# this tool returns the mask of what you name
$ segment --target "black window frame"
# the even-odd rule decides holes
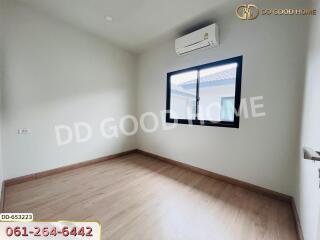
[[[241,92],[242,72],[242,68],[243,56],[238,56],[232,58],[226,59],[205,64],[188,68],[175,71],[167,73],[167,86],[166,109],[166,122],[169,123],[187,124],[207,126],[211,126],[233,128],[239,128],[240,121],[239,112],[240,105],[241,99]],[[198,120],[199,93],[199,83],[200,79],[199,76],[200,70],[212,67],[215,67],[232,63],[237,63],[236,79],[235,84],[235,105],[234,120],[233,122],[221,121]],[[188,119],[176,119],[170,118],[170,113],[171,91],[171,76],[176,74],[182,73],[190,71],[198,71],[197,77],[196,102],[196,120]]]

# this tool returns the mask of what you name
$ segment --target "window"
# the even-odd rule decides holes
[[[168,73],[167,76],[167,110],[166,121],[171,123],[175,122],[185,124],[203,125],[229,127],[239,128],[239,118],[238,113],[240,104],[242,65],[242,56],[233,58],[224,60],[203,65],[190,68]]]

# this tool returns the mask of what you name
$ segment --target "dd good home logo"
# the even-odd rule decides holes
[[[256,19],[259,15],[264,16],[287,16],[292,15],[309,16],[313,16],[317,15],[317,10],[312,8],[297,8],[299,9],[289,8],[259,8],[253,4],[243,4],[237,7],[235,12],[237,17],[243,20],[252,20]]]
[[[245,4],[241,5],[236,9],[236,13],[237,17],[243,20],[252,20],[256,19],[259,15],[259,9],[256,5],[250,4]]]

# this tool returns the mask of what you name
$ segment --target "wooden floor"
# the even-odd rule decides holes
[[[214,179],[138,154],[132,154],[127,156],[47,177],[12,186],[6,188],[5,199],[5,212],[33,212],[36,219],[93,220],[99,220],[102,225],[102,238],[116,240],[121,239],[140,240],[144,239],[163,240],[270,240],[297,240],[292,213],[288,203],[278,201]]]

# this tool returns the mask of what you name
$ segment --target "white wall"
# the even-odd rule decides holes
[[[3,161],[3,157],[2,140],[2,134],[3,136],[2,127],[3,110],[2,105],[2,69],[2,60],[0,56],[0,198],[1,198],[2,183],[3,183],[4,178]],[[1,48],[0,50],[0,54],[1,56]],[[0,30],[1,32],[1,28],[0,26]]]
[[[3,79],[3,50],[2,46],[3,34],[2,35],[3,29],[3,17],[2,0],[0,0],[0,199],[1,197],[2,183],[4,179],[3,163],[2,150],[2,120],[3,114],[2,101],[3,83],[2,85]]]
[[[120,136],[114,139],[104,139],[100,133],[99,124],[105,117],[113,117],[117,119],[126,114],[133,114],[135,110],[135,56],[110,44],[103,40],[72,27],[59,20],[50,17],[44,13],[38,12],[21,3],[10,0],[6,0],[4,8],[6,20],[4,51],[5,59],[4,96],[4,138],[3,147],[5,163],[5,178],[11,178],[54,168],[79,162],[136,148],[135,137]],[[84,143],[73,143],[63,146],[57,146],[55,131],[55,125],[64,124],[71,126],[75,122],[87,122],[93,127],[93,138]],[[17,128],[28,128],[33,132],[28,135],[17,135]]]
[[[300,149],[305,146],[313,148],[315,150],[320,151],[320,97],[319,93],[320,85],[320,68],[320,49],[319,45],[320,39],[320,17],[317,17],[312,18],[310,29],[310,35],[307,59],[306,76],[306,80],[304,94],[304,101],[302,122],[301,143]],[[320,163],[316,163],[303,159],[302,150],[299,159],[297,180],[296,182],[297,186],[295,195],[295,199],[300,217],[301,224],[303,229],[305,240],[320,240],[320,191],[319,187],[320,181],[319,175]],[[320,8],[320,2],[314,7],[318,9]]]
[[[307,30],[307,17],[275,17],[261,16],[253,21],[242,21],[234,16],[234,10],[237,5],[236,1],[229,10],[222,14],[212,14],[216,19],[220,27],[221,45],[217,48],[193,53],[189,55],[178,57],[174,51],[174,39],[154,46],[140,56],[139,67],[138,99],[139,113],[147,111],[153,111],[157,113],[165,109],[166,99],[166,73],[172,71],[236,56],[244,55],[242,82],[242,97],[263,96],[265,107],[266,117],[258,118],[240,119],[240,129],[179,125],[176,129],[168,131],[160,130],[154,133],[146,133],[140,132],[138,136],[138,147],[143,150],[231,177],[287,194],[292,194],[293,190],[292,177],[295,169],[294,162],[298,152],[299,124],[305,61],[305,46]],[[264,4],[270,7],[281,6],[302,6],[287,2],[283,5],[278,5],[274,2],[269,2]],[[262,1],[259,6],[264,7]]]

